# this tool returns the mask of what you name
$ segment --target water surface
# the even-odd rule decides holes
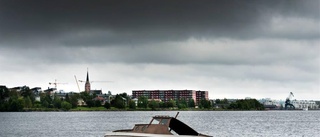
[[[107,131],[111,131],[119,129],[130,129],[135,124],[149,123],[153,115],[166,115],[175,116],[176,112],[174,111],[122,111],[118,112],[0,112],[0,137],[18,137],[22,136],[35,137],[41,137],[45,136],[50,137],[62,136],[75,137],[89,137],[87,136],[102,137]],[[179,119],[193,128],[198,132],[215,136],[278,136],[309,136],[311,137],[320,135],[320,111],[181,111],[177,119]]]

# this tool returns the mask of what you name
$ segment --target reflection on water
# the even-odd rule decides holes
[[[166,115],[175,116],[176,112],[172,111],[129,111],[125,112],[0,112],[0,136],[52,136],[84,137],[91,136],[103,136],[107,131],[111,131],[119,129],[128,129],[132,128],[134,124],[138,124],[149,123],[152,116],[159,115]],[[193,128],[198,132],[214,136],[318,136],[320,133],[320,111],[181,111],[177,119],[179,119]]]

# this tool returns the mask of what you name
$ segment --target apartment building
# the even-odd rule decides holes
[[[144,96],[148,98],[149,99],[159,99],[164,102],[167,102],[171,100],[177,100],[184,99],[187,101],[191,99],[195,100],[195,104],[198,104],[202,99],[209,100],[208,95],[208,91],[204,91],[188,90],[133,90],[132,93],[132,97],[135,98],[139,98],[140,96]]]

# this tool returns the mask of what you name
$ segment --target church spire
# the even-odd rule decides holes
[[[88,70],[87,68],[87,73],[86,82],[89,82],[89,75]]]
[[[87,75],[85,85],[85,92],[89,93],[91,89],[89,78],[89,73],[87,68]]]

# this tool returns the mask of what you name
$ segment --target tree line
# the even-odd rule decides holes
[[[103,102],[94,99],[98,96],[95,94],[90,94],[85,92],[69,94],[66,94],[64,98],[60,98],[56,93],[52,94],[47,93],[43,93],[39,94],[40,100],[36,100],[36,96],[30,88],[25,86],[18,91],[16,90],[10,90],[4,86],[0,86],[0,111],[12,111],[45,110],[63,110],[65,111],[79,107],[78,106],[78,100],[81,99],[86,103],[85,107],[91,108],[92,107],[103,107],[107,110],[112,108],[126,110],[164,110],[181,109],[179,110],[188,109],[195,109],[196,106],[198,110],[199,109],[205,109],[207,110],[214,109],[218,106],[224,110],[264,110],[264,106],[254,99],[238,100],[234,102],[230,102],[226,99],[218,99],[213,102],[208,101],[210,100],[201,100],[196,104],[193,99],[187,99],[183,98],[176,100],[171,100],[167,102],[164,102],[156,100],[148,100],[148,98],[144,96],[140,96],[137,100],[134,100],[129,96],[125,93],[117,94],[111,98],[110,97],[111,102]]]
[[[112,107],[119,109],[124,109],[137,110],[135,109],[142,110],[140,109],[149,110],[147,109],[154,110],[172,109],[174,108],[178,109],[195,108],[196,105],[194,100],[192,99],[187,100],[183,98],[179,100],[171,100],[167,102],[164,102],[156,100],[151,99],[151,100],[144,96],[140,96],[137,101],[132,99],[125,93],[120,93],[122,94],[117,94],[110,103],[106,102],[104,106],[106,109],[110,109]],[[207,100],[202,100],[200,104],[200,108],[210,108],[211,106],[210,102]]]

